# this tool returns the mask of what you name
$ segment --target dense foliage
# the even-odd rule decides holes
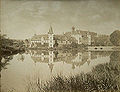
[[[119,46],[120,46],[120,31],[118,30],[114,31],[110,36],[110,41],[114,44],[112,45]]]
[[[93,45],[98,46],[109,46],[113,44],[110,42],[110,36],[106,35],[99,35],[99,36],[94,38],[94,42]]]
[[[3,54],[7,52],[8,53],[12,53],[10,54],[14,53],[18,53],[20,51],[24,50],[24,42],[19,40],[10,39],[5,36],[7,35],[4,35],[0,34],[0,49],[1,47],[0,51],[1,49],[1,54]]]

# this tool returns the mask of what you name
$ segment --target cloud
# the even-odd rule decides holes
[[[34,33],[47,33],[50,24],[52,24],[56,33],[63,33],[65,30],[65,32],[70,31],[72,26],[74,25],[81,29],[97,32],[99,33],[100,32],[105,33],[107,34],[113,32],[116,26],[116,29],[119,28],[120,20],[119,22],[120,12],[119,8],[120,10],[119,2],[111,0],[88,0],[74,1],[68,2],[70,1],[65,1],[63,2],[59,0],[60,1],[41,1],[37,0],[35,1],[31,0],[27,1],[20,0],[14,1],[2,0],[2,24],[3,26],[2,27],[9,36],[13,38],[23,38],[31,37]],[[17,36],[14,34],[20,34],[22,35]]]

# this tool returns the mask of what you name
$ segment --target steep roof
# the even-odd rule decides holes
[[[82,35],[86,35],[90,32],[89,31],[85,31],[78,30],[70,32],[74,35],[78,34]]]
[[[64,35],[66,34],[62,35],[54,35],[54,39],[61,41],[66,41],[75,42],[77,40],[75,38],[68,35]]]
[[[53,34],[53,30],[51,26],[50,27],[48,34]]]
[[[41,40],[41,38],[42,36],[44,40],[48,40],[48,35],[46,34],[44,35],[34,35],[31,39],[32,41],[36,41]]]
[[[93,32],[86,31],[80,30],[74,30],[76,31],[66,32],[65,35],[73,36],[71,35],[78,35],[87,36],[87,34],[90,34],[92,36],[97,36],[97,33]]]

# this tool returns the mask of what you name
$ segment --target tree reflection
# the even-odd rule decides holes
[[[24,53],[19,53],[18,56],[18,61],[22,61],[23,62],[25,58],[26,57],[22,54]]]
[[[13,55],[9,56],[0,57],[0,71],[3,69],[7,69],[6,66],[9,65],[9,61],[13,59]],[[3,60],[2,61],[2,59],[3,59]]]
[[[12,54],[11,56],[2,56],[4,57],[0,56],[0,82],[1,80],[1,73],[2,69],[7,69],[6,66],[9,65],[9,61],[13,59],[13,58]],[[1,82],[0,84],[0,91],[1,89]],[[3,92],[4,92],[4,91],[3,90]]]

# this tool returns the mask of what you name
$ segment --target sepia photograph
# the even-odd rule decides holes
[[[0,0],[0,92],[120,92],[120,0]]]

